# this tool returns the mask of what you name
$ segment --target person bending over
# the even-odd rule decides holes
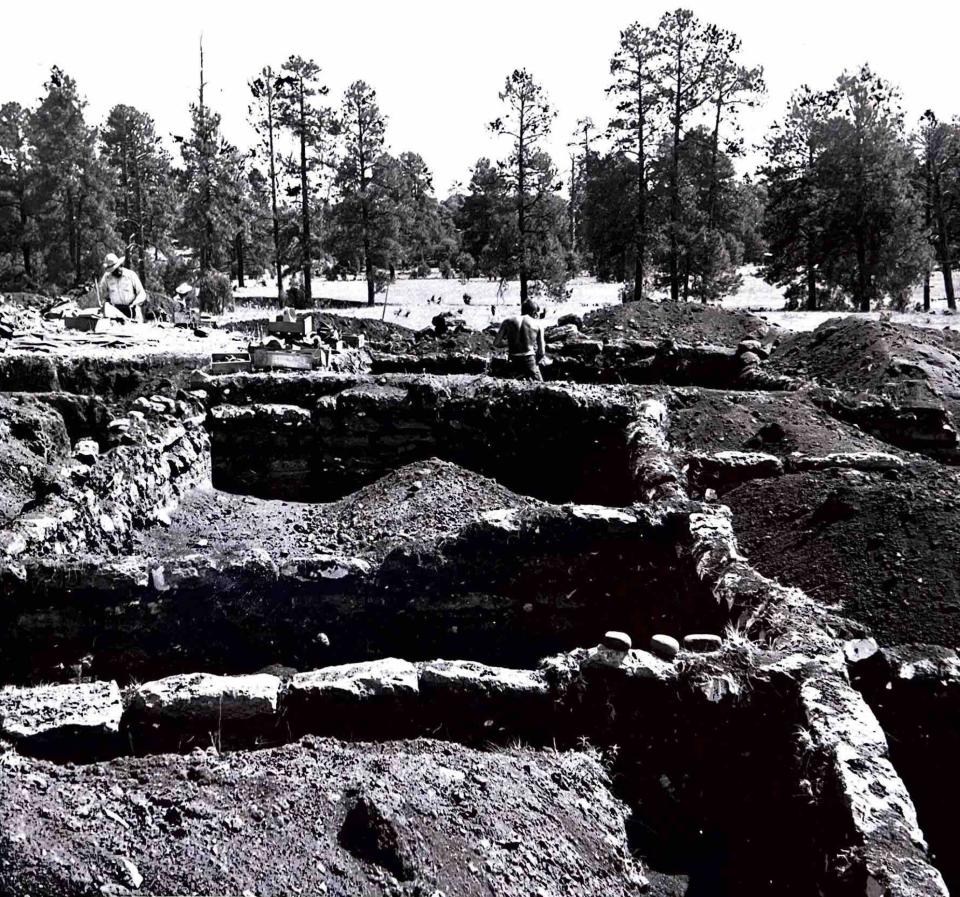
[[[123,267],[122,260],[115,253],[108,253],[104,259],[103,274],[99,286],[99,291],[102,305],[108,303],[132,320],[138,322],[143,322],[142,306],[147,298],[140,280],[135,272]]]
[[[521,306],[521,314],[506,318],[502,323],[494,344],[495,348],[507,347],[514,375],[519,379],[543,381],[540,365],[546,358],[545,341],[543,327],[539,319],[540,309],[534,300],[525,300]]]

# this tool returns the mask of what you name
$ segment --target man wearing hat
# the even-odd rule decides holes
[[[146,299],[146,294],[138,275],[133,271],[122,266],[122,260],[115,253],[108,253],[105,257],[103,265],[104,272],[99,285],[101,305],[107,302],[130,319],[139,322],[143,321],[142,306]]]

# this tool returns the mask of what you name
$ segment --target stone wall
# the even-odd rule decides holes
[[[51,474],[49,492],[31,509],[0,530],[0,552],[6,560],[7,572],[16,571],[23,556],[50,555],[69,561],[86,552],[118,552],[127,548],[133,531],[168,520],[183,492],[209,480],[209,440],[198,407],[158,396],[151,400],[139,399],[127,417],[109,421],[102,445],[90,440],[78,444],[73,455]]]
[[[255,381],[237,378],[236,385],[208,389],[214,482],[218,488],[273,498],[327,500],[340,497],[406,463],[436,455],[492,477],[513,490],[552,501],[585,501],[613,505],[629,504],[635,496],[627,457],[626,426],[636,411],[633,396],[610,400],[594,396],[583,387],[559,388],[480,378],[453,379],[447,384],[431,378],[382,378],[361,380],[304,378],[300,391],[295,380],[263,385],[262,391],[254,388]]]

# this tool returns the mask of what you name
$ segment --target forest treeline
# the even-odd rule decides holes
[[[26,109],[13,101],[0,105],[0,289],[63,290],[83,285],[96,275],[105,252],[121,250],[148,288],[169,291],[183,279],[219,271],[239,280],[272,272],[281,298],[286,286],[309,305],[313,277],[365,277],[369,302],[398,273],[519,280],[522,298],[535,291],[562,296],[571,277],[584,272],[622,284],[625,302],[662,290],[675,299],[716,300],[737,290],[741,265],[752,262],[800,308],[902,306],[920,282],[929,306],[931,276],[938,271],[951,309],[955,307],[952,267],[960,231],[960,121],[940,121],[932,111],[908,125],[897,88],[865,66],[842,74],[823,90],[800,85],[758,148],[746,146],[740,132],[740,111],[765,99],[763,68],[744,59],[738,36],[677,8],[651,24],[630,24],[611,45],[608,92],[615,112],[609,120],[579,119],[565,160],[553,160],[546,149],[557,116],[544,87],[524,68],[509,73],[499,90],[501,114],[487,125],[500,152],[477,160],[463,187],[440,199],[427,163],[416,151],[390,152],[386,117],[373,86],[357,80],[338,98],[331,97],[318,62],[296,56],[252,74],[245,88],[257,144],[244,150],[230,142],[205,94],[203,59],[188,133],[163,139],[149,113],[127,105],[113,106],[104,122],[89,122],[85,101],[73,77],[54,66],[36,105]],[[737,159],[758,149],[762,162],[752,175],[738,175]]]

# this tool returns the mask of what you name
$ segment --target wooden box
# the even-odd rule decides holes
[[[311,370],[313,366],[313,353],[305,353],[255,347],[251,350],[252,368],[256,370],[282,369],[303,370]]]
[[[266,329],[269,334],[276,334],[305,336],[310,335],[313,331],[313,324],[312,317],[307,316],[295,322],[281,321],[267,322]]]
[[[64,317],[65,328],[69,330],[73,330],[99,333],[108,331],[112,328],[112,324],[109,319],[87,315]]]

